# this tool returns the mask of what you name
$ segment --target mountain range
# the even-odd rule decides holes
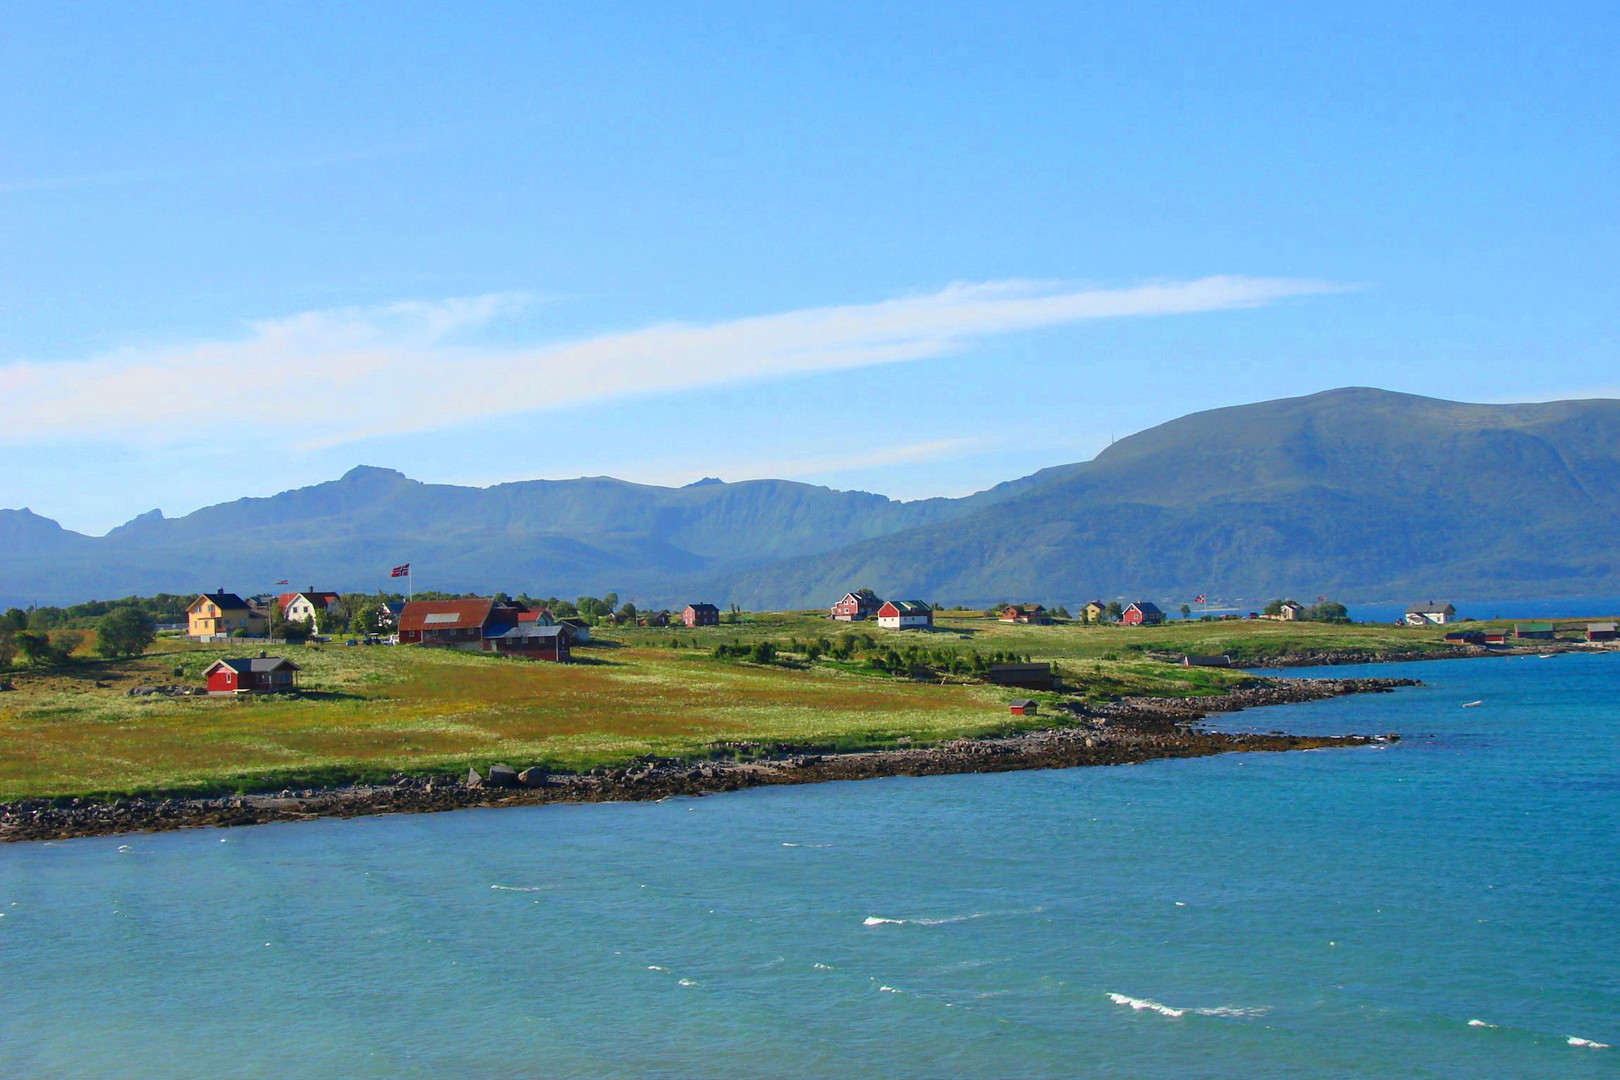
[[[981,605],[1007,599],[1070,603],[1095,597],[1187,598],[1196,592],[1232,598],[1329,595],[1346,600],[1620,593],[1620,401],[1601,399],[1506,405],[1464,404],[1364,388],[1198,412],[1122,439],[1088,462],[1050,468],[970,496],[906,501],[779,480],[658,487],[605,478],[524,481],[477,488],[422,483],[390,469],[363,466],[325,484],[214,505],[172,520],[153,510],[98,538],[76,533],[27,510],[0,510],[0,603],[58,603],[162,591],[268,591],[275,580],[342,590],[386,588],[388,567],[411,561],[419,588],[574,596],[615,592],[644,606],[677,606],[698,598],[756,609],[821,606],[861,584],[885,594]]]

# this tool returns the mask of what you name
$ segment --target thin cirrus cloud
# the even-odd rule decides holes
[[[984,337],[1101,318],[1169,315],[1248,308],[1343,287],[1311,280],[1218,276],[1113,289],[1077,288],[1025,280],[953,285],[934,292],[864,304],[814,308],[703,324],[669,324],[529,347],[478,345],[467,339],[523,309],[525,300],[512,294],[306,313],[254,325],[243,339],[165,348],[127,348],[83,360],[46,363],[20,361],[0,366],[0,442],[19,444],[84,439],[87,431],[108,442],[192,441],[182,425],[153,427],[152,416],[229,415],[297,404],[300,425],[279,437],[304,450],[370,438],[447,428],[500,415],[548,410],[615,396],[679,391],[708,385],[924,360],[958,353]]]

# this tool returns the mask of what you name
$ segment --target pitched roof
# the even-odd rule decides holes
[[[1007,703],[1010,708],[1026,708],[1030,706],[1034,706],[1039,703],[1031,699],[1015,699]]]
[[[899,615],[925,614],[931,612],[931,608],[927,603],[920,601],[891,601],[886,602],[884,607],[893,607]]]
[[[229,668],[239,674],[272,672],[280,670],[301,671],[298,665],[282,657],[258,657],[254,658],[223,658],[214,662],[202,674],[206,676],[212,673],[221,666]]]
[[[1143,614],[1162,614],[1162,611],[1154,603],[1147,601],[1140,601],[1130,604],[1127,609],[1134,608]]]
[[[1615,622],[1603,622],[1589,623],[1586,629],[1590,632],[1604,632],[1613,633],[1620,632],[1620,626]]]
[[[1409,605],[1406,609],[1406,614],[1439,614],[1454,608],[1450,603],[1442,604],[1431,601],[1426,603]]]
[[[415,601],[406,604],[399,617],[399,630],[406,631],[438,630],[481,628],[489,621],[496,603],[491,597],[456,600]]]
[[[213,603],[222,610],[247,610],[248,605],[241,597],[231,593],[221,592],[200,594],[188,608],[196,606],[197,601],[205,599]]]
[[[702,613],[713,612],[718,614],[718,608],[714,605],[701,602],[687,605],[687,608],[697,613]]]
[[[558,625],[542,625],[532,622],[520,622],[514,625],[491,626],[483,633],[486,639],[519,640],[557,638],[566,638],[570,628]]]

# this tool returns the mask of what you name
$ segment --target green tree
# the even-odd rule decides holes
[[[9,667],[16,654],[17,646],[14,632],[9,629],[0,629],[0,668]]]
[[[1274,599],[1267,604],[1263,610],[1263,614],[1270,616],[1276,616],[1281,614],[1282,608],[1284,601],[1281,599]]]
[[[634,624],[637,617],[638,613],[636,606],[633,603],[627,602],[618,608],[618,616]]]
[[[1117,601],[1110,601],[1107,606],[1106,612],[1108,617],[1112,620],[1118,620],[1122,615],[1123,610],[1121,604]]]
[[[1191,610],[1190,605],[1183,603],[1179,609],[1183,620],[1190,618]]]
[[[273,638],[283,638],[287,637],[288,621],[279,599],[272,601],[269,607],[267,620],[268,630],[268,635]]]
[[[28,614],[20,608],[12,607],[5,612],[0,618],[0,628],[14,632],[28,629]]]
[[[761,664],[770,664],[776,660],[777,653],[774,644],[768,641],[762,641],[752,647],[749,657],[753,662]]]
[[[382,608],[379,602],[369,600],[363,603],[355,604],[350,619],[349,629],[351,633],[362,636],[370,635],[377,632]]]
[[[146,612],[135,606],[122,606],[114,609],[102,617],[97,627],[97,650],[101,655],[109,658],[141,655],[156,638],[154,622]]]

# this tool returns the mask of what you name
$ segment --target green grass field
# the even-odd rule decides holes
[[[1009,653],[1055,663],[1078,699],[1211,694],[1248,680],[1241,672],[1181,667],[1145,657],[1146,651],[1232,654],[1238,660],[1304,649],[1344,651],[1420,647],[1442,649],[1439,631],[1265,623],[1196,623],[1144,629],[1010,626],[981,618],[946,616],[934,633],[883,632],[870,623],[849,627],[806,614],[775,614],[703,630],[599,628],[593,645],[576,649],[579,664],[560,665],[411,647],[280,647],[303,668],[297,696],[250,698],[130,698],[123,691],[138,684],[201,685],[200,671],[214,659],[246,651],[165,639],[136,661],[78,660],[60,669],[15,672],[16,691],[0,694],[0,797],[270,789],[412,773],[458,771],[495,762],[577,769],[624,762],[645,754],[685,757],[724,752],[726,743],[849,749],[1003,732],[1028,723],[1008,716],[1004,702],[1021,693],[957,678],[935,683],[872,672],[855,661],[807,663],[792,644],[869,633],[882,650],[917,645],[934,652]],[[784,664],[762,665],[712,659],[714,643],[768,641],[784,651]]]

